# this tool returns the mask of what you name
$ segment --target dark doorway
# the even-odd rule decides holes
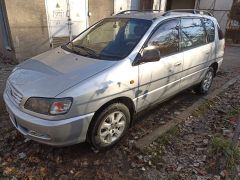
[[[153,8],[153,0],[141,0],[140,9],[143,10],[152,10]]]
[[[182,1],[178,0],[167,0],[167,3],[166,10],[181,9],[194,9],[195,7],[195,0],[180,0]]]

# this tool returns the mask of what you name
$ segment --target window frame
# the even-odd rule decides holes
[[[205,36],[206,40],[207,38],[207,33],[206,28],[203,22],[203,17],[192,17],[188,16],[190,17],[181,17],[181,21],[183,19],[198,19],[201,21],[202,27],[204,28]],[[187,48],[183,48],[182,45],[182,43],[180,43],[180,52],[182,52],[194,49],[195,48],[196,48],[209,44],[207,41],[205,44],[203,44],[196,46],[192,46]],[[180,28],[180,42],[182,42],[182,27],[181,25]],[[182,21],[179,23],[182,25]],[[214,42],[209,42],[212,43]]]
[[[222,30],[219,25],[218,23],[217,28],[218,40],[220,41],[225,39],[225,36]]]
[[[178,31],[179,35],[179,48],[178,52],[172,53],[168,55],[163,57],[163,58],[173,55],[177,54],[181,52],[180,43],[180,29],[181,21],[181,17],[173,17],[175,18],[171,18],[165,19],[158,23],[151,32],[147,38],[139,51],[139,55],[140,54],[143,52],[144,48],[146,48],[149,41],[157,30],[159,29],[159,27],[167,22],[172,20],[176,20],[176,18],[179,22],[179,27]],[[138,58],[139,56],[137,55],[132,64],[132,66],[134,66],[139,65]]]
[[[206,33],[208,39],[208,35],[206,27],[204,23],[204,19],[211,21],[213,23],[214,31],[214,40],[212,42],[208,42],[207,44],[212,43],[214,43],[216,39],[216,29],[214,21],[210,20],[212,19],[207,18],[203,17],[205,18],[202,18],[202,23],[206,32]]]
[[[178,27],[179,28],[175,30],[178,30],[178,39],[179,37],[178,46],[178,51],[168,54],[164,56],[161,56],[162,59],[163,58],[176,54],[180,52],[180,27]],[[151,39],[159,29],[161,26],[173,20],[177,20],[175,18],[171,18],[173,19],[166,21],[162,24],[158,26],[158,27],[151,36],[147,42],[146,45],[148,45],[148,44]],[[179,22],[179,26],[180,26],[180,21],[178,18]],[[161,55],[161,51],[160,54]]]

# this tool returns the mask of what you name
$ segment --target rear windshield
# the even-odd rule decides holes
[[[85,56],[91,57],[96,59],[115,60],[120,60],[126,57],[135,47],[152,24],[152,21],[139,19],[125,18],[109,18],[103,20],[97,24],[91,27],[86,31],[76,38],[71,42],[66,45],[64,49],[66,49],[80,55]]]

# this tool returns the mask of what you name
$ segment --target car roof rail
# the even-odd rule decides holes
[[[167,16],[171,14],[172,13],[184,13],[199,14],[204,15],[213,16],[213,14],[206,10],[191,9],[174,9],[176,10],[172,10],[166,11],[163,15],[163,16]]]
[[[158,10],[124,10],[126,11],[122,11],[116,14],[117,15],[124,14],[132,12],[161,12]]]

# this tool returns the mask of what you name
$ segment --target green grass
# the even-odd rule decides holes
[[[226,167],[230,169],[232,169],[236,167],[236,166],[240,161],[240,151],[238,147],[233,145],[232,141],[223,137],[214,137],[212,140],[211,150],[211,154],[214,156],[223,156],[226,160]]]
[[[212,105],[213,107],[217,99],[215,98],[213,99],[205,100],[197,109],[192,112],[192,116],[197,117],[201,116],[203,114],[209,110],[211,107],[212,109]]]

